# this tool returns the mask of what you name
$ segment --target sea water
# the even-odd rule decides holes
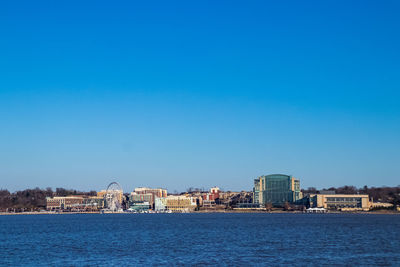
[[[119,265],[254,265],[262,266],[291,265],[305,266],[338,265],[356,266],[365,265],[400,266],[400,215],[354,214],[275,214],[252,213],[242,214],[215,213],[203,214],[191,213],[189,214],[81,214],[59,215],[10,215],[0,216],[0,265],[62,266]]]

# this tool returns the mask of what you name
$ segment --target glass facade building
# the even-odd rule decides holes
[[[261,176],[254,180],[254,203],[261,204],[259,205],[271,204],[275,206],[279,206],[285,204],[286,202],[293,203],[300,199],[300,181],[297,179],[289,175],[279,174],[274,174],[268,175]]]
[[[150,208],[150,203],[148,202],[132,202],[134,203],[130,203],[130,206],[128,210],[131,211],[139,211],[137,212],[144,211],[148,211]]]

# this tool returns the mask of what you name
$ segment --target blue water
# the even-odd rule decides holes
[[[34,215],[0,216],[0,265],[66,265],[70,266],[91,265],[258,265],[320,265],[385,265],[400,266],[400,215],[348,214],[103,214],[77,214],[75,215]]]

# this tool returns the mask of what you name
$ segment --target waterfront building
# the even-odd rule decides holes
[[[155,189],[144,187],[139,187],[134,189],[134,192],[138,194],[148,194],[150,193],[154,195],[154,198],[159,197],[167,197],[167,190],[159,188]]]
[[[154,205],[154,195],[151,193],[139,194],[135,192],[132,192],[129,197],[129,199],[128,203],[129,207],[136,207],[134,206],[141,207],[145,201],[145,203],[148,203],[149,207],[146,209],[153,209]]]
[[[209,192],[206,193],[202,195],[202,205],[205,207],[215,207],[216,203],[216,200],[219,199],[220,190],[218,187],[214,187],[210,189]]]
[[[73,208],[79,206],[81,206],[83,202],[83,197],[81,196],[66,196],[64,197],[46,197],[46,209],[49,210],[61,210]]]
[[[309,208],[324,208],[330,210],[350,211],[355,210],[360,210],[367,211],[371,208],[372,204],[369,200],[369,196],[365,194],[366,195],[354,194],[310,194],[298,202]]]
[[[165,197],[161,197],[163,198],[156,198],[155,201],[155,211],[165,211],[167,210],[166,206],[167,208],[167,198]]]
[[[297,179],[289,175],[279,174],[273,174],[271,175],[267,175],[261,176],[254,180],[254,187],[253,191],[254,195],[253,202],[260,205],[271,204],[275,206],[281,206],[286,203],[293,203],[300,199],[301,195],[300,188],[300,181]]]
[[[115,192],[116,190],[113,191],[114,194],[117,193],[117,196],[116,197],[119,203],[121,204],[123,201],[124,196],[123,195],[123,191],[121,190],[117,190],[119,191]],[[107,190],[102,190],[98,192],[97,193],[97,197],[105,199],[107,196]]]
[[[135,202],[149,202],[150,204],[151,209],[155,209],[154,208],[155,199],[158,198],[167,197],[167,190],[159,188],[155,189],[144,187],[140,187],[134,189],[130,196],[130,202],[134,203]]]
[[[107,192],[105,191],[107,190],[102,190],[98,192],[97,193],[97,197],[105,198]]]
[[[98,209],[103,209],[105,205],[105,201],[103,197],[91,196],[92,197],[83,198],[82,206],[85,208]]]
[[[132,192],[129,197],[129,201],[132,202],[150,202],[148,203],[153,204],[154,202],[154,195],[150,193],[144,194],[137,194],[136,192]]]
[[[155,201],[155,210],[158,211],[162,211],[169,210],[177,212],[186,212],[193,211],[195,210],[197,206],[197,202],[196,198],[184,196],[169,196],[161,198],[156,198]]]
[[[192,198],[196,199],[198,207],[203,206],[203,198],[204,192],[186,192],[188,193],[184,193],[183,195],[188,197],[192,197]]]
[[[65,210],[69,209],[90,210],[96,210],[104,208],[105,203],[104,198],[100,197],[93,196],[87,197],[89,196],[65,196],[61,197],[46,197],[46,210]]]
[[[140,212],[143,211],[147,211],[149,210],[151,206],[149,202],[143,201],[142,202],[138,201],[136,202],[130,203],[129,209],[127,210],[132,211]]]

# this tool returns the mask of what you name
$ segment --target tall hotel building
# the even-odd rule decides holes
[[[301,198],[300,185],[300,181],[292,176],[281,174],[273,174],[271,175],[267,175],[261,176],[254,180],[254,203],[264,205],[268,203],[276,206],[280,206],[287,202],[289,203],[293,203]]]

